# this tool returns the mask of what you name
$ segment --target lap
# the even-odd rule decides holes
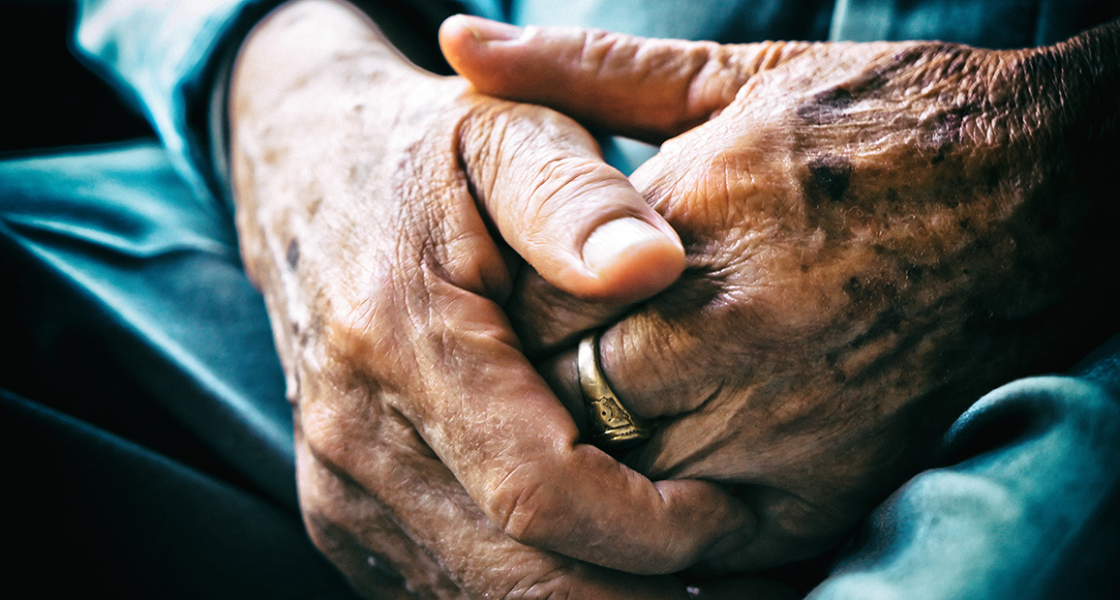
[[[0,243],[9,280],[17,282],[8,315],[19,314],[18,322],[7,324],[23,337],[24,360],[39,380],[31,386],[54,385],[72,370],[97,377],[75,362],[105,363],[115,371],[108,379],[126,379],[274,499],[295,508],[290,412],[262,298],[249,283],[240,266],[232,220],[215,201],[196,197],[182,184],[154,140],[13,159],[0,162]]]
[[[267,547],[290,547],[274,540],[303,540],[298,560],[318,560],[297,528],[290,416],[263,302],[242,272],[230,216],[213,200],[195,197],[179,180],[156,142],[138,143],[0,161],[0,252],[4,278],[16,284],[7,299],[6,345],[21,355],[7,363],[0,385],[31,390],[64,410],[121,434],[114,435],[4,394],[6,442],[14,445],[25,480],[56,498],[66,497],[65,476],[44,487],[40,473],[82,472],[84,493],[72,496],[69,506],[113,506],[122,497],[144,504],[143,516],[124,510],[69,512],[59,523],[78,523],[105,514],[113,528],[151,516],[168,522],[164,535],[131,538],[137,546],[160,547],[196,522],[219,526],[211,535],[197,535],[190,548],[212,546],[222,557],[241,554],[246,536]],[[1008,385],[980,400],[947,435],[941,463],[911,480],[868,518],[831,575],[811,594],[815,598],[947,598],[1101,596],[1104,573],[1118,559],[1117,485],[1120,475],[1120,343],[1116,340],[1070,377],[1028,379]],[[17,451],[47,440],[80,461]],[[67,510],[46,502],[38,515],[43,520]],[[235,515],[273,514],[280,520],[246,520]]]

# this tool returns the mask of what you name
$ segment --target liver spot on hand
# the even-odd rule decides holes
[[[836,203],[842,200],[849,186],[853,168],[850,161],[846,157],[833,155],[827,155],[812,160],[809,165],[809,179],[803,184],[808,199],[814,205],[819,205],[825,201]]]

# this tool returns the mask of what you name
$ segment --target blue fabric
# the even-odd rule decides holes
[[[219,205],[199,196],[178,176],[162,147],[154,142],[140,142],[77,152],[0,161],[0,237],[17,249],[35,271],[52,274],[75,309],[107,331],[105,352],[118,353],[130,376],[138,380],[180,420],[275,499],[294,508],[295,498],[291,415],[263,301],[245,277],[240,263],[232,224]],[[50,323],[51,315],[28,314],[24,317]]]
[[[357,597],[308,541],[298,515],[107,432],[0,390],[0,452],[5,456],[27,456],[29,447],[36,449],[36,460],[11,461],[5,465],[5,489],[19,491],[0,496],[0,510],[11,516],[4,525],[4,542],[10,550],[1,571],[14,590],[9,597],[50,599],[84,597],[184,599],[353,600]]]
[[[714,0],[518,0],[400,0],[429,16],[445,14],[456,8],[478,15],[523,24],[589,26],[649,36],[739,42],[773,39],[893,40],[906,39],[935,39],[993,47],[1017,47],[1056,42],[1120,13],[1120,0]],[[281,0],[193,0],[189,2],[137,0],[77,0],[79,12],[75,46],[91,65],[116,84],[127,98],[148,117],[169,152],[169,160],[196,196],[222,200],[226,193],[220,152],[216,170],[211,139],[215,127],[211,94],[250,27]]]
[[[1051,44],[1068,38],[1085,29],[1120,15],[1120,2],[1112,0],[838,0],[830,37],[834,40],[866,41],[887,40],[938,40],[994,48],[1015,48]]]
[[[119,353],[133,376],[213,448],[280,503],[294,506],[291,423],[263,302],[242,273],[229,217],[216,199],[225,194],[212,162],[208,133],[212,92],[244,33],[276,0],[195,0],[191,1],[87,0],[82,3],[76,44],[93,65],[113,80],[151,120],[163,141],[0,162],[0,238],[38,270],[56,276],[80,311],[118,333],[104,351]],[[983,598],[1110,597],[1096,577],[1117,560],[1117,483],[1120,479],[1120,398],[1120,340],[1114,340],[1066,378],[1038,378],[1012,383],[982,399],[946,435],[941,465],[917,476],[875,512],[834,573],[813,594],[813,598]],[[941,39],[995,47],[1054,42],[1119,11],[1113,1],[1001,0],[860,0],[781,2],[776,0],[698,1],[572,0],[565,2],[478,0],[465,3],[475,13],[526,23],[598,26],[644,34],[740,41],[770,37],[857,39]]]
[[[809,596],[812,600],[855,599],[909,600],[1011,598],[1018,600],[1058,598],[1107,598],[1116,594],[1109,580],[1120,553],[1120,515],[1115,514],[1120,502],[1120,397],[1115,393],[1116,379],[1096,381],[1071,377],[1043,377],[1019,380],[987,395],[962,416],[945,437],[943,466],[916,476],[875,511],[866,524],[863,535],[828,579]],[[1102,357],[1093,370],[1120,359],[1120,353]]]
[[[202,198],[218,196],[210,160],[205,111],[214,70],[223,54],[231,51],[248,26],[279,0],[197,0],[188,2],[133,0],[79,0],[75,46],[91,65],[111,81],[147,117],[162,140],[172,164],[195,196]]]

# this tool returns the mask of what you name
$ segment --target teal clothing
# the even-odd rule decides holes
[[[75,545],[89,515],[64,509],[88,503],[116,529],[129,529],[140,513],[144,526],[110,552],[85,551],[92,564],[85,581],[119,580],[115,565],[133,554],[163,568],[143,594],[165,597],[346,597],[347,591],[298,534],[290,414],[262,300],[242,272],[229,210],[223,148],[224,82],[241,37],[278,1],[198,0],[157,6],[141,0],[88,0],[81,2],[75,45],[152,123],[161,141],[3,159],[0,166],[0,265],[19,288],[36,351],[66,370],[65,331],[82,330],[101,353],[89,375],[94,385],[157,405],[170,421],[199,440],[199,448],[180,453],[157,434],[137,446],[11,395],[0,392],[0,437],[12,457],[48,437],[83,460],[44,456],[59,478],[45,479],[33,468],[18,471],[29,493],[17,495],[15,512],[44,520],[34,527],[60,537],[60,556]],[[1065,375],[1012,381],[979,400],[946,434],[938,462],[909,482],[875,511],[831,558],[811,598],[1112,598],[1110,568],[1120,557],[1120,338],[1119,336]],[[462,3],[417,0],[411,3],[433,26],[457,9],[518,23],[585,25],[649,35],[734,42],[767,39],[938,39],[996,47],[1028,46],[1058,41],[1120,14],[1120,2],[1035,0],[791,0],[571,0],[558,4],[541,0],[474,0]],[[71,505],[63,503],[82,473],[75,465],[106,469],[101,481],[87,481]],[[199,574],[250,581],[240,586],[199,589]],[[212,531],[190,525],[218,519],[222,524]],[[245,559],[256,551],[271,567]]]
[[[1025,47],[1057,42],[1120,15],[1120,0],[572,0],[564,2],[544,0],[400,0],[413,7],[435,27],[444,17],[461,11],[520,24],[588,26],[646,36],[712,40],[726,43],[781,39],[870,41],[875,40],[934,39],[996,48]],[[75,45],[97,70],[112,80],[153,125],[168,152],[170,161],[196,195],[225,195],[221,152],[212,152],[213,140],[220,137],[222,103],[213,97],[230,65],[239,39],[280,0],[197,0],[154,7],[144,0],[77,0],[80,12]]]

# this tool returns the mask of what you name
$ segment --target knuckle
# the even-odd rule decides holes
[[[587,30],[583,34],[578,56],[579,66],[586,71],[598,73],[605,78],[617,73],[624,73],[632,69],[636,59],[642,50],[643,44],[647,40],[623,34],[600,30]]]
[[[394,428],[387,418],[382,398],[377,395],[371,395],[367,389],[357,388],[345,390],[332,386],[329,398],[311,402],[301,408],[299,426],[304,444],[316,465],[326,472],[344,477],[348,474],[367,471],[373,466],[370,461],[384,454],[383,438]]]
[[[321,464],[329,468],[348,464],[348,452],[347,433],[340,419],[333,418],[322,410],[312,410],[304,413],[301,425],[304,437],[312,456]]]
[[[563,192],[570,186],[595,180],[600,176],[595,166],[580,158],[568,156],[556,156],[543,159],[531,175],[529,201],[528,209],[530,213],[524,216],[528,221],[535,221],[543,217],[547,217],[565,207]]]
[[[402,588],[405,584],[404,578],[387,555],[380,552],[363,541],[361,535],[362,528],[338,522],[315,514],[305,516],[305,527],[314,546],[335,565],[357,590],[370,597],[383,597],[384,591]]]
[[[521,465],[502,480],[493,490],[486,504],[487,513],[495,524],[509,537],[523,544],[540,547],[549,547],[555,544],[558,524],[566,518],[565,501],[557,486],[551,485],[534,472],[531,466]]]
[[[467,112],[456,128],[456,153],[460,156],[471,192],[477,198],[484,201],[491,196],[491,192],[495,188],[498,171],[495,167],[501,164],[502,151],[507,149],[503,143],[512,121],[508,103],[501,101],[477,101]]]
[[[340,400],[343,396],[368,399],[377,395],[378,391],[405,388],[409,362],[407,349],[412,348],[414,332],[426,330],[431,314],[425,309],[426,287],[420,282],[409,279],[423,277],[422,269],[398,269],[412,274],[389,272],[378,278],[364,298],[354,303],[334,302],[322,318],[325,342],[322,355],[317,357],[318,373],[331,385],[320,394]]]
[[[303,520],[306,531],[313,545],[323,554],[329,556],[337,555],[347,536],[341,526],[327,515],[315,510],[311,510],[307,507],[302,507],[304,516]]]
[[[379,321],[378,317],[377,301],[372,298],[367,298],[346,313],[330,315],[325,321],[324,325],[331,348],[338,357],[345,359],[352,356],[358,356],[362,354],[364,343],[370,336]]]
[[[403,272],[417,270],[393,268],[389,257],[383,257],[376,261],[383,266],[381,273],[373,275],[367,292],[354,302],[331,302],[322,317],[326,338],[337,358],[345,360],[360,356],[369,356],[374,349],[370,345],[391,336],[394,329],[394,317],[400,314],[399,308],[407,295],[410,275]],[[414,264],[414,260],[402,264]]]
[[[301,459],[298,480],[299,501],[305,527],[315,546],[325,553],[329,553],[345,535],[352,526],[354,508],[366,494],[350,483],[343,480],[317,459],[311,457],[307,460]]]

